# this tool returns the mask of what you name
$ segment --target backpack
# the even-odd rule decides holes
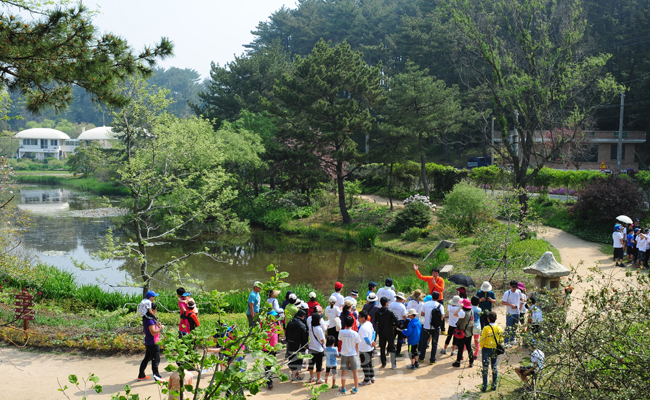
[[[440,328],[444,326],[444,322],[441,310],[440,311],[441,306],[439,303],[437,308],[432,309],[431,313],[430,326],[434,328]]]
[[[197,315],[192,311],[186,310],[181,314],[181,316],[180,317],[182,321],[186,321],[184,325],[189,327],[189,330],[192,331],[197,327],[197,325],[195,321],[191,316],[193,314]]]

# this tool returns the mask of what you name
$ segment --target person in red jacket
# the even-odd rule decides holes
[[[322,308],[318,301],[317,300],[317,296],[315,292],[310,292],[309,295],[309,301],[307,302],[308,308],[308,317],[312,315],[317,306],[322,309]]]
[[[432,271],[432,276],[424,276],[420,273],[419,268],[416,264],[413,265],[417,278],[426,282],[427,282],[429,289],[429,295],[434,291],[440,293],[440,300],[444,299],[443,298],[444,286],[444,282],[443,278],[439,276],[439,269],[435,268]]]
[[[194,301],[190,300],[187,304],[187,309],[181,313],[181,323],[182,327],[186,329],[188,333],[192,331],[197,327],[201,325],[200,324],[196,312],[196,306]]]

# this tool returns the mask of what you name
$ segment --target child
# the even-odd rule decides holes
[[[477,359],[479,350],[480,339],[481,327],[481,323],[480,318],[482,311],[479,306],[480,300],[476,295],[471,298],[472,311],[474,315],[474,341],[475,345],[474,358]]]
[[[147,317],[147,315],[152,308],[152,301],[160,294],[158,294],[153,291],[149,291],[145,294],[144,298],[138,306],[138,313],[140,317]]]
[[[409,353],[411,360],[411,365],[406,367],[408,369],[414,369],[419,368],[418,356],[419,356],[418,348],[422,329],[422,325],[417,317],[418,313],[415,309],[410,309],[406,312],[410,320],[407,329],[402,330],[398,328],[407,339]]]
[[[325,383],[327,383],[329,377],[330,371],[332,374],[332,389],[338,388],[338,385],[336,385],[337,359],[339,353],[337,348],[336,339],[335,337],[331,335],[327,337],[326,347],[324,351],[326,359],[326,366]]]
[[[541,309],[536,303],[536,298],[531,296],[528,300],[529,304],[531,331],[533,334],[537,334],[541,332],[541,328],[540,325],[543,321],[543,314]]]
[[[361,341],[359,334],[351,328],[353,327],[354,320],[351,314],[344,319],[344,328],[339,333],[339,344],[341,348],[341,369],[342,373],[341,378],[341,387],[339,392],[346,395],[346,390],[345,386],[346,380],[346,374],[348,370],[352,371],[354,383],[354,387],[351,391],[351,394],[357,394],[359,385],[358,376],[358,370],[360,366],[359,351],[359,344]]]
[[[180,327],[181,331],[181,337],[190,332],[200,325],[196,312],[196,308],[195,304],[193,300],[189,300],[187,304],[186,309],[182,312],[180,317],[181,319]]]

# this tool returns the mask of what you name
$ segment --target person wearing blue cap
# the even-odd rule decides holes
[[[635,233],[635,229],[631,227],[627,230],[626,240],[627,260],[628,263],[632,263],[636,257],[636,250]]]
[[[148,314],[152,307],[152,301],[160,294],[158,294],[153,291],[149,291],[145,294],[144,298],[138,306],[137,310],[140,317],[146,318]]]
[[[614,227],[614,231],[612,235],[614,251],[614,260],[617,266],[624,267],[623,253],[623,249],[625,244],[625,240],[623,235],[621,232],[621,227],[618,223]]]

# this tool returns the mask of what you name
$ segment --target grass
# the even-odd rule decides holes
[[[111,182],[100,182],[93,178],[77,178],[69,176],[42,175],[21,175],[14,176],[16,182],[24,184],[35,184],[58,185],[94,193],[101,196],[129,196],[128,190]]]
[[[52,175],[71,176],[70,172],[65,170],[61,170],[39,171],[34,171],[25,170],[21,171],[14,171],[15,176],[24,175]]]

